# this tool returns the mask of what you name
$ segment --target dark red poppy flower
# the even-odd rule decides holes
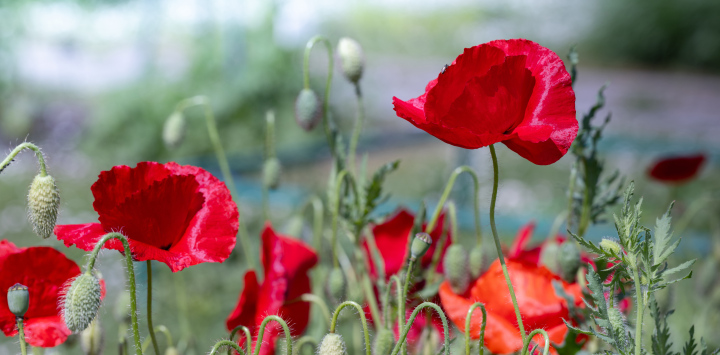
[[[529,247],[529,242],[531,241],[534,230],[536,226],[535,222],[531,221],[520,228],[507,255],[508,259],[525,262],[536,266],[540,266],[540,259],[543,249],[553,241],[558,246],[568,239],[564,236],[559,234],[551,239],[547,239],[540,244],[534,247]],[[581,259],[583,264],[591,264],[594,268],[595,264],[592,255],[582,252],[581,253]]]
[[[383,223],[372,227],[372,231],[379,253],[383,260],[386,280],[403,269],[409,253],[408,246],[411,231],[414,223],[415,217],[412,213],[405,209],[400,209],[390,218]],[[435,229],[430,234],[434,242],[421,260],[421,264],[424,269],[432,263],[432,258],[442,234],[444,227],[445,217],[444,213],[439,216]],[[371,251],[368,241],[364,239],[363,244],[363,250],[369,263],[369,272],[373,280],[377,278],[378,274],[374,264]],[[452,242],[452,236],[448,233],[447,240],[444,246],[442,256],[444,256],[446,250]],[[438,264],[437,271],[442,273],[442,258]]]
[[[264,318],[269,315],[279,315],[289,324],[293,337],[302,334],[307,326],[309,319],[310,305],[305,302],[298,302],[297,298],[303,294],[311,292],[311,284],[307,273],[317,262],[317,256],[314,250],[300,240],[276,234],[269,223],[265,226],[262,236],[262,259],[265,277],[262,283],[258,282],[255,271],[251,270],[246,273],[244,279],[244,288],[241,293],[236,307],[226,320],[228,332],[240,325],[248,327],[256,340],[259,332],[259,327]],[[261,355],[275,354],[275,341],[282,332],[280,326],[273,322],[267,325],[263,338],[263,343],[260,351]],[[245,340],[241,339],[240,346],[244,344]]]
[[[578,128],[575,107],[575,95],[571,86],[571,78],[558,55],[534,42],[524,39],[498,40],[468,48],[435,79],[429,82],[422,96],[406,101],[393,97],[395,113],[424,131],[449,144],[468,149],[474,149],[501,142],[521,156],[536,164],[545,165],[554,163],[566,153],[577,134]]]
[[[126,166],[115,166],[111,170],[101,172],[98,179],[91,187],[95,199],[93,206],[99,217],[99,223],[71,225],[60,225],[55,228],[55,233],[68,247],[74,244],[83,250],[91,251],[99,239],[108,232],[119,231],[128,237],[133,257],[136,261],[156,260],[167,264],[174,273],[186,267],[204,262],[222,262],[229,256],[235,245],[238,228],[238,210],[225,184],[203,169],[192,166],[182,166],[172,162],[164,164],[153,162],[141,162],[134,168]],[[111,239],[103,248],[124,251],[120,241]]]
[[[485,345],[493,354],[507,354],[521,350],[522,342],[514,310],[500,263],[496,260],[484,274],[480,276],[465,294],[455,294],[446,280],[440,287],[439,293],[442,305],[448,316],[459,329],[464,332],[466,315],[473,302],[480,302],[485,305],[488,317],[485,338]],[[574,297],[576,306],[582,306],[581,289],[578,283],[569,284],[546,268],[507,259],[507,265],[524,323],[526,329],[544,328],[547,332],[552,343],[562,343],[567,331],[562,319],[570,319],[568,308],[565,300],[557,296],[552,285],[552,281],[561,282],[566,292]],[[478,338],[482,321],[482,313],[478,311],[473,314],[471,325],[471,337]],[[536,343],[545,344],[541,337],[534,338]]]
[[[659,181],[671,183],[679,183],[687,181],[695,177],[706,160],[706,156],[703,154],[698,154],[694,155],[669,157],[662,158],[654,162],[647,174],[652,178]]]
[[[30,296],[28,310],[24,316],[25,337],[29,345],[37,347],[54,347],[63,343],[71,333],[61,317],[61,312],[58,308],[59,301],[66,284],[69,280],[80,274],[80,269],[75,263],[60,252],[50,247],[34,247],[19,249],[9,253],[12,243],[0,243],[7,253],[0,260],[0,295],[0,326],[4,334],[9,337],[17,335],[16,317],[8,308],[6,290],[16,283],[22,284],[28,287]]]

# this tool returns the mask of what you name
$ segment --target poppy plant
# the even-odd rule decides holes
[[[225,322],[229,331],[240,325],[246,326],[256,339],[259,334],[259,327],[265,317],[269,315],[280,315],[291,327],[291,332],[294,337],[303,333],[308,324],[310,312],[310,305],[305,302],[298,302],[297,299],[303,294],[311,292],[311,284],[307,273],[318,261],[315,251],[300,240],[276,234],[268,222],[262,233],[262,261],[265,277],[261,284],[258,280],[254,270],[247,271],[244,277],[244,287],[239,297],[237,305]],[[275,324],[269,324],[265,330],[262,347],[260,349],[260,355],[274,354],[275,341],[280,333],[280,327]],[[241,347],[246,340],[242,339],[240,343]]]
[[[498,40],[468,48],[427,85],[423,95],[406,101],[393,97],[394,109],[397,115],[448,144],[468,149],[475,149],[501,142],[519,155],[535,164],[542,165],[552,164],[566,154],[577,134],[578,128],[575,106],[575,95],[571,85],[571,79],[561,59],[552,51],[534,42],[523,39]]]
[[[665,157],[655,161],[648,171],[648,175],[652,178],[658,181],[670,183],[681,183],[690,180],[695,177],[706,160],[706,156],[703,154],[697,154],[695,155],[669,157]]]
[[[221,262],[227,259],[235,245],[238,228],[238,210],[225,184],[203,169],[192,166],[184,166],[171,162],[164,164],[153,162],[141,162],[134,168],[126,166],[115,166],[111,170],[101,172],[98,179],[91,187],[95,200],[93,206],[99,217],[99,223],[60,225],[55,228],[55,235],[69,247],[74,244],[81,249],[91,251],[99,239],[108,232],[118,231],[127,237],[135,261],[156,260],[167,264],[174,273],[189,266],[205,262]],[[114,239],[105,243],[104,248],[123,251],[122,243]]]
[[[473,303],[480,302],[485,305],[488,317],[485,338],[485,345],[493,354],[506,354],[518,351],[522,348],[522,338],[518,327],[514,309],[499,261],[495,261],[486,272],[477,279],[472,287],[463,294],[455,294],[448,281],[442,283],[439,290],[442,305],[448,316],[459,329],[464,332],[467,313]],[[541,328],[546,330],[552,343],[561,344],[568,330],[562,319],[570,319],[568,307],[565,300],[556,294],[552,284],[553,281],[560,282],[567,293],[573,296],[576,307],[582,305],[580,284],[565,282],[544,267],[518,261],[508,260],[506,262],[522,314],[523,323],[532,329]],[[479,337],[482,320],[482,312],[476,311],[472,317],[470,333],[473,338]],[[537,344],[545,344],[539,334],[534,340]]]

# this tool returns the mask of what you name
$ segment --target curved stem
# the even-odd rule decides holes
[[[317,305],[321,310],[323,314],[325,321],[329,324],[331,320],[331,314],[328,307],[324,300],[320,297],[315,294],[307,293],[301,295],[300,298],[301,301],[313,303]]]
[[[244,334],[246,343],[246,348],[249,349],[252,340],[252,336],[250,330],[246,327],[241,325],[236,327],[231,331],[229,338],[230,341],[233,341],[234,336],[236,335],[239,330],[242,330]],[[231,355],[231,349],[228,349],[228,355]]]
[[[286,347],[286,355],[292,355],[292,340],[289,328],[287,324],[283,319],[276,315],[268,315],[262,322],[260,326],[255,348],[254,351],[254,355],[258,355],[261,347],[266,326],[270,321],[274,321],[278,323],[282,326],[285,335]]]
[[[294,346],[295,350],[295,355],[297,355],[301,353],[302,349],[303,346],[308,345],[312,345],[313,349],[317,346],[318,342],[310,336],[307,336],[307,335],[300,338],[296,341]]]
[[[147,260],[147,320],[150,336],[155,353],[155,354],[160,355],[159,347],[157,341],[152,320],[152,269],[151,260]]]
[[[366,355],[371,355],[371,346],[367,323],[367,322],[363,308],[357,303],[352,301],[346,301],[342,303],[335,309],[330,326],[330,333],[335,333],[336,326],[338,317],[341,310],[348,306],[352,306],[358,311],[362,325],[364,334],[365,342]]]
[[[322,236],[324,220],[324,208],[322,200],[316,195],[312,195],[305,204],[301,210],[301,215],[305,209],[312,206],[313,216],[313,245],[316,251],[320,252],[322,245]]]
[[[392,275],[386,286],[384,295],[383,299],[383,303],[384,321],[387,328],[391,330],[392,329],[391,310],[392,308],[390,304],[390,295],[392,288],[393,281],[395,282],[396,288],[396,292],[399,300],[400,296],[400,291],[402,286],[402,282],[397,275]]]
[[[410,280],[412,277],[413,268],[416,261],[411,257],[409,261],[405,276],[404,285],[402,289],[401,297],[398,297],[399,319],[398,321],[399,325],[399,333],[403,332],[405,328],[411,328],[406,324],[412,324],[412,322],[406,322],[405,313],[405,306],[407,302],[407,294],[409,286]],[[401,348],[404,355],[406,352],[406,345],[402,344]]]
[[[137,355],[142,355],[142,348],[140,339],[137,315],[136,282],[132,257],[129,244],[127,238],[121,234],[116,232],[112,232],[106,234],[98,241],[90,255],[90,257],[86,266],[86,271],[89,271],[93,269],[98,253],[106,242],[111,239],[118,239],[123,244],[124,250],[124,254],[126,259],[127,275],[130,286],[131,323],[132,323],[134,341]]]
[[[172,346],[173,345],[173,341],[172,336],[168,328],[167,327],[163,325],[160,325],[155,328],[156,333],[157,332],[161,332],[165,335],[168,346]]]
[[[447,319],[444,313],[440,307],[434,303],[430,302],[423,302],[415,308],[410,317],[407,324],[412,324],[420,311],[424,308],[430,307],[434,309],[440,317],[442,321],[444,334],[444,355],[450,355],[449,331]],[[400,350],[402,344],[404,344],[407,337],[409,331],[411,327],[407,327],[401,334],[401,335],[391,354],[392,355],[397,355]]]
[[[339,265],[337,258],[337,235],[339,211],[341,198],[340,194],[343,181],[346,179],[351,186],[357,201],[357,191],[354,180],[347,170],[343,170],[336,176],[335,182],[334,201],[332,201],[332,224],[331,243],[333,262],[333,266],[337,268]]]
[[[315,36],[309,40],[306,46],[304,57],[303,75],[304,79],[304,88],[308,90],[310,86],[309,77],[309,60],[312,49],[316,43],[321,42],[324,44],[327,50],[328,58],[328,72],[323,102],[323,122],[324,130],[330,147],[331,155],[335,152],[334,148],[335,144],[330,130],[328,114],[329,104],[329,97],[333,73],[334,63],[334,57],[331,42],[323,36]]]
[[[232,348],[242,355],[246,355],[246,354],[240,346],[233,342],[229,340],[221,340],[214,345],[209,354],[214,355],[218,353],[219,349],[223,347],[223,346],[227,346]]]
[[[478,354],[483,355],[484,351],[484,338],[487,320],[487,313],[485,308],[482,303],[477,302],[472,304],[468,311],[465,322],[465,351],[466,355],[470,355],[470,335],[471,321],[473,313],[478,307],[481,308],[482,314],[482,319],[481,330],[479,336],[479,344],[478,342],[479,349]]]
[[[44,177],[47,175],[45,159],[39,147],[32,143],[28,142],[24,142],[13,149],[8,155],[0,164],[0,172],[2,172],[14,159],[21,151],[25,149],[29,149],[33,150],[38,160],[38,163],[40,167],[40,176]]]
[[[544,329],[534,329],[528,336],[524,341],[524,344],[522,349],[520,355],[524,355],[529,353],[529,346],[534,336],[538,334],[542,334],[544,338],[545,342],[543,350],[543,355],[548,355],[549,351],[550,342],[548,334]]]
[[[480,223],[479,195],[479,180],[477,175],[471,167],[467,166],[460,166],[453,171],[446,185],[445,189],[425,230],[427,233],[431,233],[434,229],[437,223],[439,217],[447,199],[454,185],[456,178],[463,172],[470,174],[472,176],[474,184],[474,200],[475,224],[477,243],[480,244],[482,239]]]
[[[357,100],[357,115],[353,129],[353,133],[351,139],[349,147],[348,158],[348,164],[350,171],[355,171],[355,160],[356,150],[360,135],[362,131],[365,117],[365,112],[362,99],[362,94],[359,83],[355,83],[355,92]]]
[[[491,228],[498,256],[509,291],[516,315],[518,325],[523,342],[526,338],[526,335],[514,289],[511,282],[507,268],[502,251],[501,246],[496,227],[495,220],[495,208],[497,197],[499,173],[497,156],[493,145],[489,146],[493,164],[493,187],[490,210],[489,212]]]
[[[22,355],[27,355],[27,344],[25,340],[24,327],[23,322],[23,318],[21,317],[17,317],[18,336],[20,344],[21,350]]]
[[[383,320],[380,316],[380,312],[372,285],[372,284],[367,273],[363,273],[361,277],[362,281],[362,286],[364,290],[367,303],[371,312],[371,316],[376,320],[376,327],[378,328],[383,326]]]

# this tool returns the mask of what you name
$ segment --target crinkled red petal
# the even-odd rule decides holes
[[[706,159],[705,154],[697,154],[697,155],[674,157],[661,159],[654,163],[648,172],[649,176],[659,181],[670,182],[681,182],[689,180],[696,176]]]

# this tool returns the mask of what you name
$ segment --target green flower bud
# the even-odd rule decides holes
[[[301,128],[308,132],[314,129],[321,120],[322,118],[323,110],[322,103],[316,93],[311,89],[307,88],[300,91],[295,103],[295,117],[296,121]]]
[[[611,252],[619,256],[622,254],[622,248],[617,242],[607,238],[603,238],[599,244],[600,247],[607,252]]]
[[[74,332],[79,332],[87,328],[96,317],[99,308],[101,303],[101,289],[99,281],[96,276],[89,272],[85,272],[73,280],[65,295],[63,311],[63,317],[68,328]]]
[[[318,346],[317,355],[343,355],[347,354],[345,344],[340,334],[330,333],[325,335],[321,342]]]
[[[358,42],[352,39],[344,37],[339,40],[337,48],[338,55],[340,59],[343,73],[347,79],[353,83],[357,83],[362,76],[364,67],[364,57],[362,48]]]
[[[28,195],[29,218],[32,224],[34,232],[39,236],[46,239],[52,235],[57,219],[58,209],[60,201],[59,194],[55,181],[50,175],[42,176],[37,174],[31,184]]]
[[[263,169],[263,185],[267,188],[272,190],[276,189],[279,185],[281,171],[281,167],[280,163],[278,159],[274,157],[268,159],[264,162]]]
[[[608,317],[613,331],[619,339],[623,344],[621,345],[627,344],[628,340],[627,336],[627,332],[624,317],[620,311],[620,310],[615,307],[608,307]]]
[[[9,310],[17,317],[22,317],[27,311],[29,307],[29,292],[28,287],[18,283],[14,284],[16,285],[11,286],[8,290],[7,298]]]
[[[418,259],[423,257],[428,250],[432,243],[432,239],[429,234],[422,232],[416,234],[412,242],[411,247],[411,260],[414,261]]]
[[[395,345],[395,340],[393,331],[388,329],[384,327],[381,327],[376,334],[373,346],[373,355],[390,355]]]
[[[470,250],[469,261],[469,268],[470,274],[472,279],[477,279],[481,275],[483,263],[483,251],[481,245],[477,245]]]
[[[166,146],[170,149],[175,149],[181,145],[185,135],[186,129],[186,121],[183,114],[179,111],[175,111],[169,116],[164,125],[162,134],[163,140]]]
[[[560,267],[558,258],[559,248],[558,244],[553,240],[545,243],[541,250],[540,257],[540,264],[548,268],[552,272],[556,274],[560,274]]]
[[[581,254],[579,249],[575,243],[568,240],[559,246],[558,260],[557,258],[559,264],[562,278],[566,281],[571,282],[575,281],[577,272],[581,265]]]
[[[463,246],[458,244],[452,244],[446,251],[445,256],[443,261],[445,278],[449,281],[452,290],[457,294],[464,294],[468,287],[470,282],[470,277],[468,267],[468,256]]]
[[[100,326],[98,318],[97,320],[92,321],[88,328],[87,328],[80,333],[80,342],[82,351],[86,355],[101,355],[103,351],[104,337],[103,328]]]
[[[347,286],[347,282],[344,274],[342,269],[338,268],[333,268],[330,272],[328,276],[327,291],[329,296],[332,300],[336,302],[340,302],[344,300],[346,296]]]

